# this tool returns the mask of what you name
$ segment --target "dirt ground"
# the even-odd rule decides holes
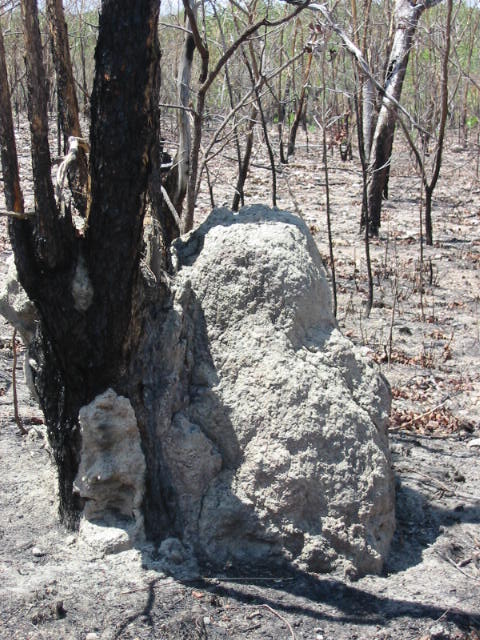
[[[367,576],[351,584],[338,575],[311,575],[287,571],[276,576],[255,566],[215,576],[207,572],[197,581],[181,581],[160,572],[155,549],[150,545],[101,558],[78,542],[76,534],[59,527],[56,513],[54,473],[44,439],[41,415],[23,384],[21,343],[17,368],[20,413],[30,433],[21,437],[12,417],[12,330],[2,319],[0,331],[0,639],[12,639],[228,639],[323,640],[364,638],[407,640],[480,639],[480,264],[480,186],[477,149],[472,145],[461,148],[453,137],[449,142],[434,205],[434,247],[426,247],[421,261],[419,245],[420,187],[409,154],[402,146],[396,148],[380,237],[371,242],[375,289],[373,310],[367,319],[364,312],[367,290],[363,240],[357,231],[362,184],[357,161],[341,163],[336,150],[329,160],[339,324],[347,335],[375,359],[393,387],[391,442],[397,483],[397,530],[383,576]],[[308,222],[328,265],[324,178],[318,141],[301,139],[294,161],[278,171],[278,207],[298,212]],[[265,157],[257,156],[247,186],[247,202],[269,202],[271,180]],[[216,204],[229,204],[235,168],[227,159],[211,174]],[[5,277],[5,261],[10,252],[4,219],[0,227],[1,277]],[[206,190],[199,198],[198,221],[211,209]],[[28,164],[28,141],[21,135],[20,153],[25,176]],[[26,181],[26,196],[32,198]]]

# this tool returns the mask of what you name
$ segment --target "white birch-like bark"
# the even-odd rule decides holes
[[[375,99],[376,95],[374,83],[368,76],[364,81],[362,90],[363,110],[362,108],[363,118],[362,117],[363,123],[364,147],[365,156],[368,160],[370,156],[371,145],[375,121]]]
[[[419,20],[424,10],[437,4],[442,0],[432,0],[418,3],[414,0],[396,0],[395,9],[395,33],[389,61],[384,93],[371,146],[369,159],[368,214],[370,230],[373,234],[377,234],[380,226],[382,198],[388,174],[392,150],[397,113],[396,104],[400,99],[412,44]]]
[[[192,33],[186,34],[183,49],[181,62],[177,78],[177,94],[178,104],[184,108],[177,109],[178,139],[178,150],[176,159],[177,169],[177,179],[173,201],[174,206],[177,212],[181,213],[183,202],[187,189],[188,181],[190,173],[190,162],[192,141],[191,124],[191,115],[189,109],[191,98],[191,78],[193,58],[195,47],[194,39]],[[188,0],[193,12],[195,12],[196,8],[195,0]]]

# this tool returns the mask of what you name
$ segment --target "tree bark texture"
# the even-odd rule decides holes
[[[243,158],[239,170],[232,206],[232,211],[238,211],[241,201],[243,201],[244,187],[247,178],[249,166],[253,148],[254,136],[254,130],[258,114],[258,108],[254,103],[250,109],[248,125],[246,136],[245,148]]]
[[[22,0],[27,57],[33,165],[37,216],[35,222],[10,220],[10,233],[20,281],[37,308],[40,320],[32,351],[35,358],[35,383],[46,419],[49,437],[58,470],[60,517],[66,525],[75,525],[81,505],[72,488],[78,468],[80,440],[78,410],[110,386],[120,393],[125,389],[133,331],[134,295],[142,246],[142,231],[150,166],[150,157],[157,133],[155,129],[155,80],[159,57],[156,34],[159,8],[158,0],[119,1],[103,0],[96,53],[96,73],[92,95],[90,203],[87,226],[83,236],[76,235],[70,216],[58,216],[50,178],[50,157],[48,149],[45,94],[41,89],[42,65],[36,1]]]
[[[42,264],[51,268],[61,263],[63,259],[65,250],[57,221],[58,215],[51,176],[51,160],[48,139],[48,94],[46,89],[45,72],[42,60],[42,46],[40,34],[36,0],[21,0],[21,8],[24,36],[27,85],[27,95],[28,114],[30,123],[32,163],[34,190],[37,214],[36,220],[35,249],[36,257]]]
[[[376,122],[375,98],[376,94],[374,85],[371,79],[367,77],[364,79],[362,87],[362,112],[363,134],[363,138],[365,147],[364,151],[366,159],[370,157],[372,139]]]
[[[411,47],[418,23],[425,7],[424,3],[417,5],[413,0],[396,0],[395,15],[396,27],[392,49],[390,54],[385,85],[385,91],[372,140],[369,165],[368,208],[369,228],[371,233],[377,235],[380,226],[382,201],[385,183],[387,178],[393,143],[396,118],[396,109],[389,99],[391,97],[398,101],[401,95]]]
[[[433,193],[439,177],[442,163],[443,150],[445,133],[448,114],[448,71],[451,41],[452,4],[452,0],[447,0],[447,17],[446,22],[445,45],[442,61],[441,92],[441,111],[438,137],[435,154],[433,174],[430,183],[425,186],[426,203],[425,216],[425,235],[427,245],[432,246],[433,242],[432,209],[432,201]]]
[[[304,107],[308,84],[311,68],[313,56],[313,51],[308,52],[306,68],[304,74],[304,79],[298,102],[294,120],[290,132],[287,151],[287,157],[294,155],[295,151],[296,135],[297,137],[298,128],[304,113]]]
[[[69,46],[67,25],[65,19],[62,0],[47,0],[46,5],[52,52],[52,56],[55,65],[60,125],[63,135],[63,152],[66,153],[68,149],[68,140],[69,136],[82,137],[77,96],[76,94]],[[87,158],[84,150],[79,147],[76,165],[70,173],[70,186],[75,203],[81,214],[85,216],[86,206],[86,191],[88,172]]]
[[[187,110],[191,100],[191,75],[195,45],[194,39],[191,34],[187,34],[185,38],[180,69],[178,75],[178,95],[179,105],[184,108],[178,110],[177,116],[178,132],[178,151],[176,161],[176,170],[177,178],[175,188],[172,194],[172,201],[179,215],[181,214],[187,189],[190,170],[190,161],[192,140],[191,127],[191,116]]]
[[[0,147],[3,176],[4,191],[7,209],[19,213],[23,213],[23,197],[20,185],[17,153],[11,105],[11,98],[8,79],[3,36],[3,32],[0,28]]]

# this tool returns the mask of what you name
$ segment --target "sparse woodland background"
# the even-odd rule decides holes
[[[329,19],[319,12],[305,9],[285,22],[293,7],[281,2],[190,2],[191,16],[181,3],[163,6],[158,30],[161,52],[160,133],[165,153],[162,180],[185,229],[191,228],[196,201],[201,188],[208,188],[212,205],[219,203],[215,195],[215,174],[224,161],[236,160],[236,178],[225,202],[236,209],[245,202],[244,194],[252,153],[264,148],[271,174],[270,201],[277,203],[276,167],[294,158],[298,129],[304,132],[306,148],[323,156],[325,151],[314,144],[339,149],[342,158],[364,176],[366,199],[357,216],[364,227],[366,206],[370,236],[378,234],[382,196],[387,196],[390,159],[387,145],[384,157],[373,158],[372,139],[382,104],[382,87],[387,86],[394,72],[396,33],[402,32],[400,13],[403,6],[416,8],[416,3],[352,1],[327,8]],[[425,201],[425,239],[430,245],[433,238],[431,215],[433,192],[440,174],[444,137],[471,148],[478,168],[480,79],[478,41],[480,10],[476,2],[446,2],[430,0],[416,18],[411,44],[406,51],[406,77],[400,84],[402,110],[390,108],[391,131],[410,149],[412,177],[417,174],[423,178],[422,197]],[[79,107],[88,127],[98,24],[99,2],[63,2],[68,31],[70,53]],[[21,19],[18,2],[2,2],[1,12],[12,104],[18,126],[22,114],[26,114],[28,98]],[[52,36],[43,4],[39,5],[49,113],[58,120],[55,156],[62,156],[67,142],[61,140],[61,111]],[[367,73],[335,30],[333,23],[350,39],[373,75]],[[372,196],[372,182],[380,184]],[[174,159],[173,168],[167,169],[170,158]],[[357,150],[352,161],[352,148]],[[324,167],[328,179],[327,162]]]

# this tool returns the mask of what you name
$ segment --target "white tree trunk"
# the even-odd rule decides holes
[[[384,94],[371,146],[369,168],[368,207],[370,231],[374,234],[378,233],[381,212],[382,196],[387,178],[393,142],[396,117],[396,107],[389,98],[391,97],[398,101],[401,94],[413,38],[420,18],[427,4],[415,4],[415,0],[396,0],[395,11],[395,34],[389,61]]]
[[[369,159],[370,155],[371,145],[375,122],[375,97],[376,95],[374,83],[368,76],[364,81],[362,90],[363,112],[363,125],[364,147],[365,158]]]
[[[178,176],[173,202],[177,212],[181,213],[182,205],[186,193],[190,171],[190,162],[192,138],[191,131],[191,116],[188,110],[191,97],[191,77],[193,58],[195,47],[194,39],[191,33],[186,35],[183,48],[181,64],[179,70],[177,79],[178,103],[181,108],[178,111],[177,119],[178,129],[178,151],[176,160]],[[189,0],[193,11],[195,11],[195,4],[194,0]]]

